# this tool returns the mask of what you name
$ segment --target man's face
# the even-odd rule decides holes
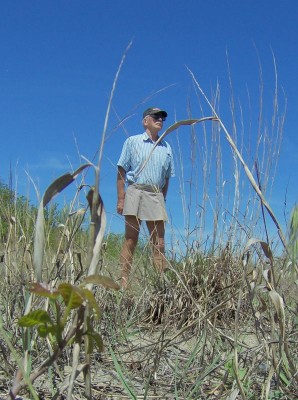
[[[157,131],[157,132],[161,130],[163,126],[163,122],[165,119],[162,115],[157,113],[158,114],[149,115],[145,117],[144,121],[144,125],[146,129],[153,130]]]

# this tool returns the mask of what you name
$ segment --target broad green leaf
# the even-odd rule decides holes
[[[37,325],[46,324],[52,324],[51,318],[45,310],[35,310],[20,318],[19,318],[18,322],[20,326],[25,327],[32,327]]]
[[[105,288],[110,289],[120,290],[120,286],[109,277],[100,275],[91,275],[86,277],[86,283],[90,283],[104,286]]]
[[[58,288],[59,293],[62,295],[65,305],[71,308],[72,309],[78,308],[84,301],[85,300],[83,291],[76,287],[70,284],[66,283],[61,283]]]
[[[56,331],[56,327],[52,325],[39,325],[37,329],[40,336],[40,337],[44,338],[50,333],[55,336]]]

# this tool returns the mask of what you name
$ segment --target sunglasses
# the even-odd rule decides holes
[[[151,114],[150,117],[151,117],[155,120],[160,120],[161,118],[163,122],[166,121],[166,117],[161,116],[163,115],[155,114]]]

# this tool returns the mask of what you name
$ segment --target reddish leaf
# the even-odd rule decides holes
[[[44,284],[36,282],[31,284],[29,290],[36,295],[48,298],[55,299],[59,296],[59,292],[50,288],[49,288]]]

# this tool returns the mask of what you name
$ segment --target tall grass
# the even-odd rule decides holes
[[[198,107],[189,107],[187,120],[179,121],[163,133],[163,138],[176,130],[177,157],[184,224],[182,232],[175,227],[175,215],[169,230],[173,233],[172,248],[168,248],[168,271],[161,277],[154,270],[145,234],[137,251],[132,271],[133,285],[125,292],[110,290],[116,286],[121,237],[113,234],[104,237],[105,215],[102,199],[99,194],[100,166],[109,114],[110,102],[101,140],[98,165],[84,164],[75,171],[64,175],[51,184],[45,193],[38,210],[27,207],[22,213],[13,195],[5,204],[1,202],[1,230],[6,223],[2,246],[1,317],[0,321],[1,383],[7,399],[13,399],[19,394],[29,398],[148,399],[297,399],[297,283],[297,210],[293,211],[288,241],[267,199],[277,166],[284,116],[279,114],[278,100],[274,97],[272,124],[269,132],[265,122],[260,117],[256,143],[247,143],[246,121],[241,107],[237,108],[233,96],[231,102],[231,134],[220,114],[220,89],[218,85],[210,101],[190,71]],[[57,215],[52,199],[85,172],[88,167],[95,170],[95,180],[82,208],[80,196],[87,185],[82,181],[67,212]],[[64,327],[58,333],[39,320],[39,326],[45,331],[22,327],[18,322],[19,318],[36,310],[45,317],[45,312]],[[274,255],[271,229],[265,232],[270,216],[286,250]],[[189,132],[191,148],[189,169],[181,141],[181,132]],[[81,229],[90,217],[90,231]],[[32,221],[37,218],[34,243]],[[203,113],[205,100],[212,111]],[[264,99],[260,97],[260,116]],[[265,157],[269,148],[273,158]],[[115,89],[116,79],[112,91],[111,100]]]

